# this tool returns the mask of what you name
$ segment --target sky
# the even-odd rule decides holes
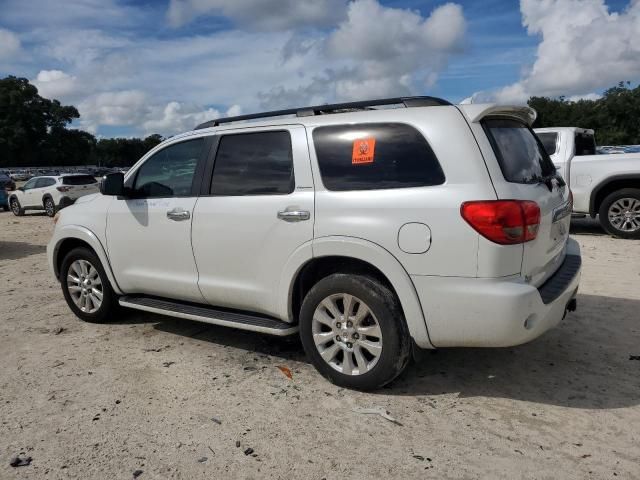
[[[323,103],[411,95],[434,95],[455,103],[465,100],[522,103],[531,95],[564,96],[571,99],[595,98],[620,81],[640,82],[640,0],[459,0],[450,2],[427,0],[0,0],[0,77],[11,75],[28,78],[43,96],[76,106],[82,117],[72,125],[102,137],[139,136],[157,133],[167,136],[194,128],[198,123],[222,116]]]

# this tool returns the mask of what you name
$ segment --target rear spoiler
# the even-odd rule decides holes
[[[503,105],[491,104],[463,104],[457,106],[460,110],[468,119],[472,123],[477,123],[487,116],[493,116],[512,117],[522,121],[531,127],[537,117],[536,111],[528,106]]]

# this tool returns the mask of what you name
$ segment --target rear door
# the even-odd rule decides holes
[[[302,245],[313,240],[314,196],[306,134],[303,126],[280,126],[267,129],[226,132],[218,137],[213,149],[214,158],[212,175],[205,178],[204,190],[195,207],[192,234],[193,250],[199,273],[199,287],[206,300],[213,305],[278,315],[279,281],[289,259]]]
[[[548,178],[556,173],[555,167],[541,143],[530,128],[520,120],[507,117],[488,117],[481,122],[490,143],[500,168],[501,174],[492,174],[492,179],[499,199],[534,200],[540,208],[541,218],[537,237],[523,245],[522,274],[534,285],[540,285],[555,272],[564,259],[566,243],[569,233],[571,206],[569,188],[560,180]]]

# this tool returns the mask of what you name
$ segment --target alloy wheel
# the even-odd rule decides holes
[[[318,351],[325,362],[337,371],[346,375],[361,375],[372,370],[379,361],[383,348],[382,332],[378,321],[373,313],[366,303],[354,296],[344,293],[339,293],[327,297],[319,303],[314,312],[312,323],[313,340]]]
[[[640,230],[640,199],[626,197],[617,200],[610,205],[607,213],[609,221],[613,227],[620,231],[627,233],[632,233]]]
[[[70,266],[67,275],[67,289],[75,305],[84,313],[94,313],[100,309],[103,299],[103,287],[99,272],[89,261],[82,259],[77,259]]]

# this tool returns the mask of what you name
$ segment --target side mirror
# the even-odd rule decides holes
[[[17,190],[24,192],[25,191],[24,187],[19,187]]]
[[[100,184],[100,193],[104,195],[113,196],[123,196],[125,191],[124,184],[124,175],[119,172],[115,173],[112,173],[104,176]]]

